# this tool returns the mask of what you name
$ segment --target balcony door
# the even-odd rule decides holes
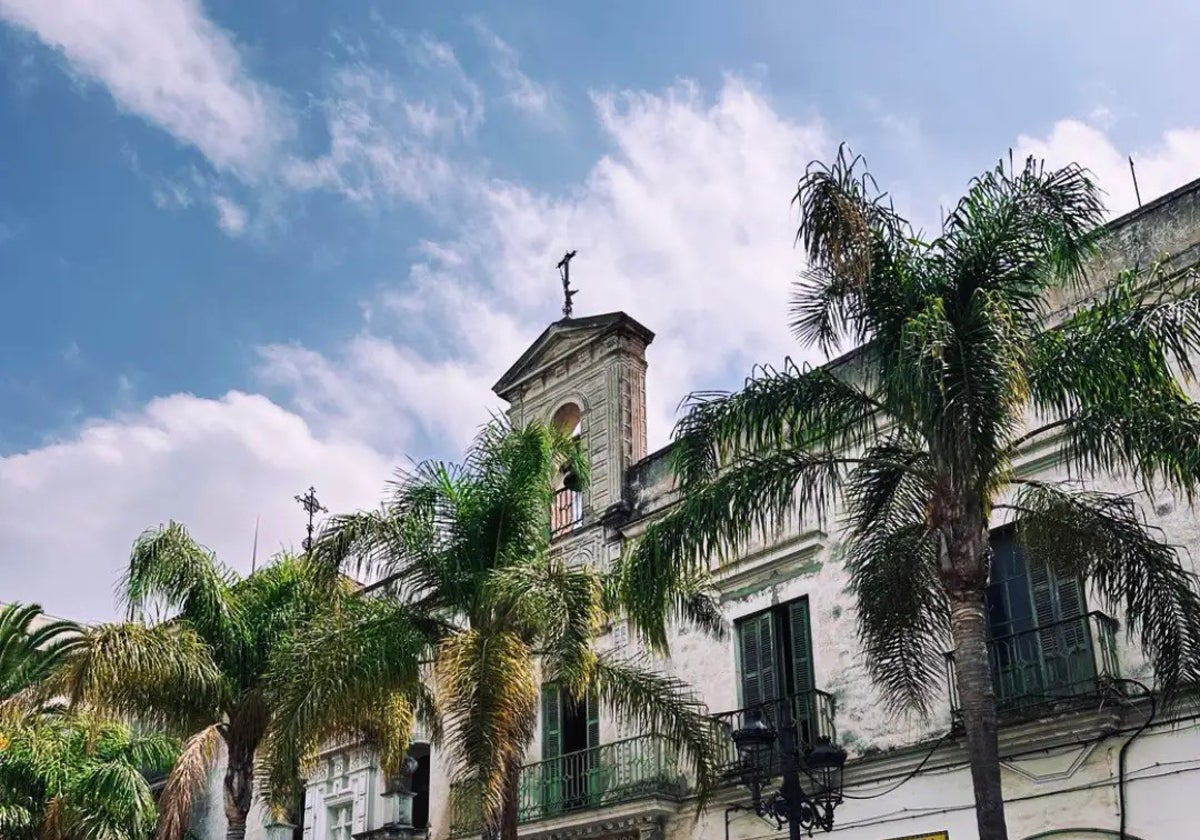
[[[790,703],[791,716],[797,727],[798,742],[802,746],[812,744],[816,719],[812,692],[815,687],[808,599],[802,598],[747,617],[736,623],[740,654],[741,704],[746,710],[746,722],[761,717],[774,727],[780,724],[785,703]]]
[[[1088,690],[1095,678],[1094,658],[1081,581],[1077,578],[1061,578],[1043,563],[1029,563],[1016,541],[1014,528],[1010,527],[993,532],[990,542],[993,553],[991,579],[986,595],[993,680],[1000,709],[1024,706],[1055,697],[1073,696]]]
[[[547,683],[542,688],[542,763],[541,768],[542,806],[546,814],[583,808],[597,801],[602,793],[603,768],[599,765],[599,704],[595,692],[590,692],[579,702],[559,691],[558,685]]]

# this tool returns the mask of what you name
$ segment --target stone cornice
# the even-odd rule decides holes
[[[638,838],[642,840],[659,840],[664,822],[679,812],[680,803],[673,798],[652,797],[642,800],[582,810],[521,825],[518,832],[522,840],[573,840],[577,838],[610,837]]]

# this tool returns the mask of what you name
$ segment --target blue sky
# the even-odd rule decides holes
[[[453,455],[496,404],[487,387],[558,312],[556,256],[576,247],[580,313],[624,308],[658,332],[649,378],[652,445],[665,442],[678,399],[690,389],[734,386],[753,363],[796,351],[787,337],[785,298],[801,262],[791,247],[790,191],[806,163],[850,140],[911,218],[930,225],[971,176],[1009,150],[1092,166],[1116,213],[1134,206],[1125,155],[1136,156],[1144,200],[1200,175],[1200,142],[1193,89],[1200,57],[1190,42],[1200,16],[1193,3],[953,3],[615,2],[606,4],[140,0],[0,0],[0,397],[0,599],[39,600],[56,613],[96,619],[113,614],[111,587],[133,537],[145,526],[179,518],[231,565],[246,569],[257,520],[263,554],[299,542],[301,518],[292,496],[313,482],[334,510],[372,504],[392,468],[410,456]]]

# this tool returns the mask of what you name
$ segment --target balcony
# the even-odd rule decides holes
[[[579,527],[583,520],[583,493],[565,487],[555,492],[552,500],[550,517],[552,538],[556,538],[570,533]]]
[[[1035,629],[990,640],[988,649],[998,712],[1007,719],[1069,710],[1085,706],[1100,695],[1119,676],[1115,637],[1118,622],[1101,612],[1097,611]],[[947,671],[952,717],[956,723],[961,722],[961,705],[957,687],[954,653],[946,653]]]
[[[794,728],[795,743],[801,751],[812,747],[820,739],[825,738],[836,744],[835,712],[836,704],[834,696],[822,691],[812,690],[781,699],[762,703],[713,716],[718,726],[718,741],[724,753],[721,759],[722,775],[731,781],[741,777],[742,769],[732,737],[733,733],[743,728],[765,724],[782,735],[786,728]],[[776,762],[783,757],[777,750]],[[775,774],[779,773],[781,768],[775,767]]]
[[[518,796],[518,820],[521,824],[641,799],[655,798],[676,801],[687,792],[687,781],[678,769],[675,749],[660,736],[644,735],[526,765],[522,768]],[[483,824],[479,797],[470,795],[469,787],[460,783],[451,786],[450,836],[478,834]]]

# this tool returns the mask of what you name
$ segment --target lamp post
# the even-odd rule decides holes
[[[732,734],[742,770],[743,781],[750,790],[753,808],[757,815],[775,820],[779,829],[788,824],[790,840],[800,840],[803,831],[810,835],[815,828],[831,832],[834,822],[834,810],[841,802],[845,751],[825,737],[818,738],[816,743],[802,751],[797,741],[797,730],[789,701],[782,701],[781,725],[778,732],[761,712]],[[777,764],[781,778],[778,790],[766,794]]]

